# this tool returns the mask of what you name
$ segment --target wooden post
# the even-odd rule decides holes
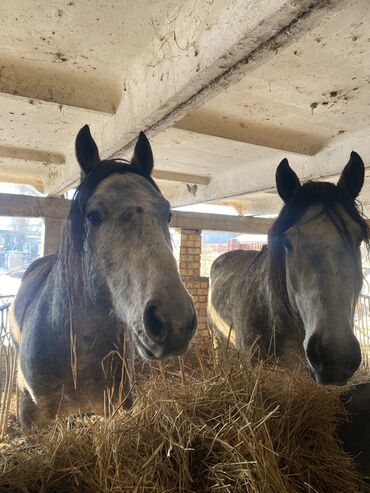
[[[56,253],[59,249],[62,237],[63,229],[64,229],[65,219],[63,219],[52,217],[44,217],[45,230],[44,235],[44,255],[50,255]]]

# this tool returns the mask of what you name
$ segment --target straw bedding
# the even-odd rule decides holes
[[[195,370],[186,367],[186,363],[153,366],[149,374],[136,388],[137,400],[132,410],[125,412],[119,410],[108,419],[94,416],[83,418],[60,419],[46,430],[34,431],[25,438],[21,435],[10,437],[0,445],[0,491],[15,492],[220,492],[246,492],[271,493],[300,492],[349,493],[360,491],[360,484],[351,459],[344,454],[335,436],[335,427],[341,419],[346,419],[338,398],[338,390],[320,387],[303,375],[293,375],[265,363],[254,365],[230,351],[226,354],[221,354],[217,362],[211,358],[200,358]]]

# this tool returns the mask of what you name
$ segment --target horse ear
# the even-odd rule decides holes
[[[85,124],[80,130],[77,135],[75,143],[75,150],[77,159],[82,171],[86,174],[90,173],[93,168],[100,162],[99,152],[96,144],[90,132],[89,126]]]
[[[288,203],[294,194],[300,187],[300,182],[298,177],[294,171],[290,168],[288,160],[285,157],[280,163],[277,168],[276,173],[276,183],[278,192],[280,196],[286,204]]]
[[[153,165],[154,163],[152,151],[150,144],[144,132],[140,132],[137,143],[136,143],[133,156],[131,160],[131,164],[147,175],[150,175],[153,169]]]
[[[348,162],[344,168],[337,184],[337,186],[342,188],[346,190],[354,199],[358,196],[362,188],[364,181],[365,169],[364,164],[362,159],[356,152],[352,151]]]

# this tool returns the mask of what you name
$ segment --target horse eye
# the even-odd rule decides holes
[[[287,237],[284,237],[284,244],[285,248],[289,251],[292,251],[293,249],[293,247],[291,243]]]
[[[88,213],[86,217],[87,217],[88,221],[91,222],[92,225],[96,226],[100,225],[103,221],[103,218],[101,214],[97,211],[92,211]]]

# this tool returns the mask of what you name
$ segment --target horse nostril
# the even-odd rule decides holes
[[[315,370],[319,372],[323,369],[324,364],[322,355],[320,349],[320,339],[317,334],[313,334],[310,338],[307,347],[306,352],[307,358],[310,363]]]
[[[162,342],[167,338],[167,332],[166,327],[164,322],[158,314],[157,311],[158,310],[157,306],[153,304],[149,304],[145,310],[144,315],[144,325],[148,334],[150,338],[157,342]]]

